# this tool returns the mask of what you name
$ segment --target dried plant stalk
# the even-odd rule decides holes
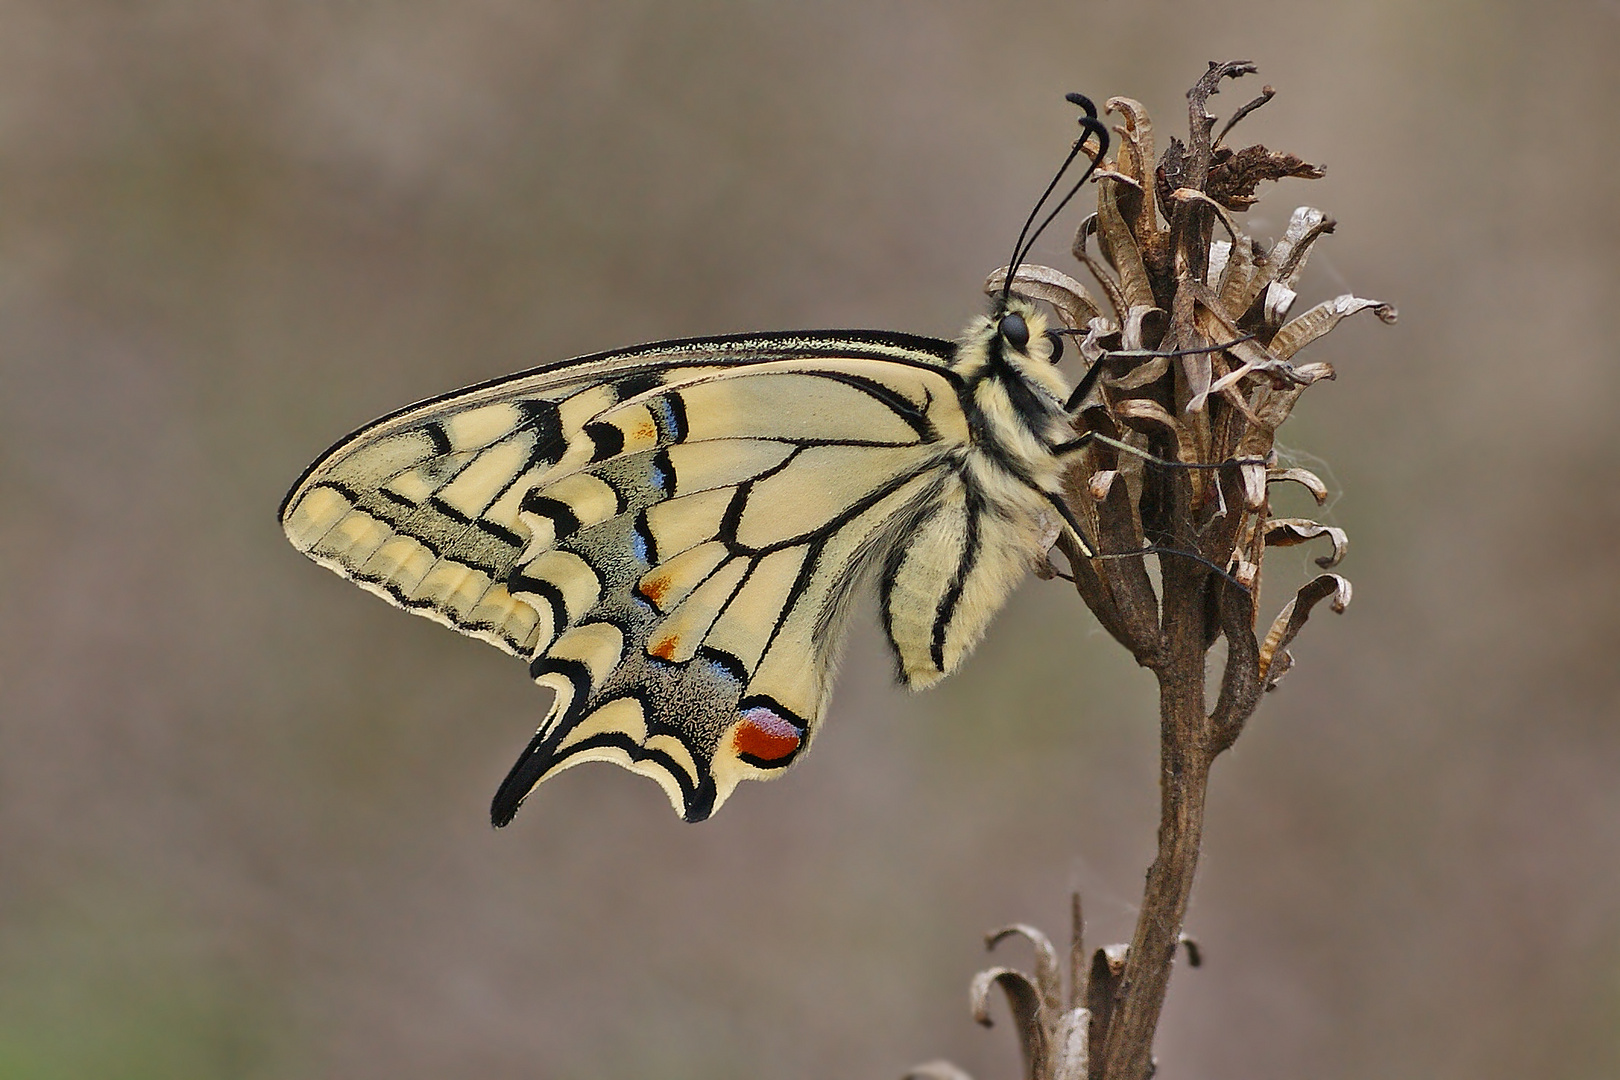
[[[1016,272],[1012,289],[1051,303],[1070,328],[1086,331],[1080,352],[1105,367],[1095,399],[1076,420],[1076,430],[1098,435],[1066,476],[1066,497],[1098,558],[1087,558],[1066,534],[1059,542],[1072,564],[1075,588],[1105,629],[1157,678],[1160,692],[1161,814],[1157,846],[1132,943],[1096,950],[1082,990],[1079,963],[1073,963],[1066,1009],[1051,943],[1030,927],[1013,927],[990,940],[1017,934],[1034,943],[1039,961],[1034,977],[1003,967],[983,972],[974,982],[974,1014],[986,1023],[989,988],[1000,985],[1013,1007],[1029,1080],[1147,1080],[1154,1068],[1151,1051],[1197,868],[1210,769],[1293,662],[1287,648],[1319,601],[1341,612],[1351,597],[1348,580],[1325,573],[1298,590],[1262,637],[1255,631],[1265,548],[1328,539],[1333,550],[1316,561],[1326,570],[1344,558],[1344,531],[1304,519],[1271,517],[1269,484],[1297,482],[1323,502],[1326,486],[1307,470],[1277,466],[1274,437],[1306,387],[1335,376],[1329,364],[1295,364],[1296,352],[1354,312],[1370,309],[1386,323],[1396,318],[1389,305],[1344,295],[1287,320],[1309,251],[1335,224],[1318,210],[1301,207],[1270,251],[1243,233],[1229,213],[1251,207],[1261,180],[1321,177],[1322,169],[1258,145],[1234,150],[1223,142],[1237,120],[1272,98],[1270,86],[1236,113],[1217,138],[1207,104],[1224,80],[1254,73],[1255,65],[1240,61],[1212,65],[1190,92],[1188,142],[1172,138],[1154,168],[1152,123],[1140,102],[1114,97],[1106,107],[1123,118],[1117,157],[1098,171],[1098,210],[1077,232],[1074,254],[1099,282],[1103,303],[1062,271],[1029,265]],[[1221,638],[1227,647],[1213,706],[1208,703],[1206,657]],[[955,1067],[935,1062],[912,1075],[964,1077]],[[1139,554],[1146,548],[1160,559],[1157,590]],[[1073,955],[1082,953],[1077,900]],[[1095,235],[1102,260],[1087,249]]]

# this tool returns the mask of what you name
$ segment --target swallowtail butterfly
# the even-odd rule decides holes
[[[775,777],[806,750],[821,721],[853,590],[875,579],[883,628],[908,687],[928,687],[961,664],[1019,579],[1043,558],[1058,524],[1081,532],[1059,496],[1064,455],[1079,446],[1070,421],[1101,365],[1072,391],[1055,367],[1062,341],[1036,305],[1011,291],[1012,276],[1032,242],[1098,165],[1109,139],[1089,100],[1069,95],[1084,111],[1081,137],[1025,224],[1000,293],[956,342],[883,331],[775,332],[664,342],[570,359],[416,403],[359,429],[328,450],[294,483],[279,512],[287,538],[314,561],[396,605],[484,641],[527,662],[532,679],[555,692],[548,714],[493,798],[492,821],[504,826],[538,782],[582,761],[611,761],[657,781],[686,821],[707,819],[742,780]],[[1038,227],[1035,219],[1083,148],[1091,165]]]

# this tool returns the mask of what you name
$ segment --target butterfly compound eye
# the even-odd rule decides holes
[[[1029,331],[1025,320],[1019,314],[1013,313],[1002,316],[998,328],[1001,337],[1016,349],[1022,351],[1027,347],[1029,340]]]
[[[1061,360],[1064,350],[1064,341],[1062,335],[1054,330],[1047,330],[1045,335],[1051,343],[1050,363],[1056,364]]]

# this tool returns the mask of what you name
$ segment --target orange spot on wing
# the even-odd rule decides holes
[[[638,441],[654,442],[657,438],[658,434],[657,428],[650,418],[649,418],[636,428],[635,436]]]
[[[643,578],[639,586],[640,593],[656,605],[661,605],[671,586],[670,580],[662,575],[650,575]]]
[[[669,637],[650,644],[647,649],[649,655],[668,661],[673,661],[678,644],[677,638]]]

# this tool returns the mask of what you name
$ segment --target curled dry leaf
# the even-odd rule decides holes
[[[1005,966],[997,966],[980,971],[975,975],[970,988],[972,1015],[976,1022],[987,1027],[995,1026],[990,1013],[990,992],[993,987],[1001,986],[1016,1023],[1022,1026],[1035,1021],[1041,1004],[1039,994],[1032,980],[1022,972]]]
[[[1119,325],[1114,321],[1105,317],[1097,317],[1087,324],[1086,331],[1079,344],[1079,352],[1088,365],[1096,362],[1120,344],[1121,332]]]
[[[1345,318],[1361,311],[1371,309],[1385,324],[1395,324],[1399,314],[1392,305],[1379,301],[1360,298],[1346,294],[1316,305],[1281,327],[1271,342],[1272,354],[1285,360],[1291,357],[1299,350],[1332,330]]]
[[[1086,328],[1091,321],[1099,317],[1101,309],[1097,301],[1082,283],[1061,271],[1045,266],[1026,264],[1020,266],[1012,281],[1012,291],[1026,297],[1051,304],[1067,328],[1074,330]],[[992,272],[983,284],[986,295],[997,295],[1005,286],[1009,267],[1003,266]]]
[[[1129,369],[1126,374],[1116,377],[1103,376],[1102,382],[1111,389],[1118,391],[1133,391],[1149,385],[1159,380],[1168,370],[1170,361],[1167,357],[1156,356]],[[1110,354],[1110,359],[1119,360],[1131,358],[1131,354],[1121,352]]]
[[[1302,206],[1295,209],[1284,235],[1269,255],[1274,268],[1272,275],[1273,281],[1292,290],[1296,288],[1312,246],[1318,238],[1332,232],[1337,223],[1317,208]]]
[[[1190,396],[1182,407],[1183,413],[1195,415],[1203,413],[1213,380],[1213,354],[1208,351],[1188,352],[1180,357],[1186,388]]]
[[[1242,233],[1225,207],[1201,191],[1190,188],[1180,188],[1171,193],[1171,199],[1176,202],[1196,201],[1204,204],[1215,214],[1216,218],[1224,227],[1228,235],[1235,242]],[[1209,258],[1208,276],[1218,278],[1231,251],[1231,242],[1212,242]]]
[[[1310,363],[1293,368],[1294,373],[1301,385],[1307,386],[1321,380],[1332,380],[1336,378],[1336,372],[1332,365],[1326,362]]]
[[[1305,487],[1319,506],[1327,503],[1328,491],[1323,481],[1312,472],[1302,468],[1272,468],[1265,473],[1267,483],[1293,482]]]
[[[1201,419],[1205,413],[1206,402],[1214,377],[1215,356],[1219,349],[1212,347],[1213,338],[1202,329],[1197,318],[1198,297],[1192,292],[1186,291],[1177,296],[1178,309],[1175,314],[1174,322],[1179,331],[1169,339],[1177,346],[1182,377],[1177,395],[1178,399],[1185,399],[1179,411],[1185,415]],[[1184,330],[1190,323],[1194,331],[1190,336]],[[1203,424],[1194,418],[1194,423],[1202,429]]]
[[[1121,328],[1121,350],[1127,354],[1153,349],[1163,338],[1167,329],[1168,316],[1166,311],[1153,305],[1132,305]]]
[[[1137,191],[1143,190],[1142,182],[1130,175],[1104,167],[1094,170],[1093,177],[1095,181],[1109,180],[1117,182]]]
[[[1244,508],[1252,514],[1266,507],[1268,495],[1266,466],[1259,464],[1245,464],[1240,467],[1240,474],[1244,492]]]
[[[1197,448],[1190,431],[1157,402],[1146,398],[1129,398],[1117,402],[1113,411],[1122,421],[1138,420],[1160,425],[1172,433],[1176,442],[1178,461],[1198,461]]]
[[[1139,187],[1147,188],[1150,178],[1149,174],[1155,155],[1155,151],[1152,121],[1143,103],[1129,97],[1115,96],[1105,100],[1104,112],[1119,114],[1125,122],[1114,129],[1123,136],[1118,157],[1120,167],[1136,181]],[[1151,220],[1138,223],[1138,229],[1157,227]]]
[[[972,1015],[981,1025],[992,1026],[990,1000],[992,987],[1001,987],[1014,1019],[1024,1060],[1026,1080],[1088,1080],[1091,1015],[1085,1007],[1063,1007],[1062,973],[1057,952],[1048,937],[1032,926],[1017,923],[986,935],[987,947],[992,948],[1011,937],[1027,939],[1034,951],[1037,969],[1034,976],[1006,967],[994,967],[977,973],[970,988]],[[915,1067],[908,1075],[908,1080],[960,1080],[965,1074],[948,1062],[938,1061]]]
[[[1266,286],[1262,310],[1262,317],[1266,326],[1276,328],[1282,325],[1297,298],[1297,292],[1277,281],[1272,281]]]
[[[1307,622],[1313,608],[1324,599],[1332,598],[1330,606],[1335,613],[1342,613],[1351,601],[1352,587],[1348,580],[1338,574],[1323,574],[1304,585],[1277,616],[1261,644],[1259,653],[1260,673],[1267,691],[1273,688],[1293,663],[1286,649]]]
[[[1332,545],[1332,554],[1316,558],[1316,564],[1325,569],[1335,566],[1344,558],[1348,545],[1348,535],[1343,529],[1300,518],[1277,518],[1268,520],[1265,526],[1264,541],[1267,546],[1274,547],[1292,546],[1322,537],[1328,537]]]
[[[1148,272],[1137,239],[1132,233],[1119,205],[1121,187],[1117,181],[1104,181],[1098,184],[1098,209],[1096,214],[1099,243],[1105,258],[1118,274],[1119,287],[1127,305],[1126,309],[1157,306]]]
[[[1043,1004],[1053,1016],[1061,1009],[1062,989],[1062,975],[1057,951],[1048,937],[1038,929],[1026,924],[1013,924],[992,932],[986,936],[986,948],[992,950],[999,944],[1010,937],[1021,937],[1030,942],[1034,952],[1036,962],[1034,982]]]
[[[970,990],[973,1019],[985,1027],[994,1026],[989,1011],[989,994],[992,986],[1001,986],[1013,1016],[1025,1066],[1025,1080],[1045,1080],[1049,1073],[1050,1047],[1046,1019],[1038,992],[1029,978],[1022,973],[1010,968],[996,967],[979,972],[973,979]]]
[[[1219,273],[1217,290],[1219,299],[1216,309],[1223,311],[1241,313],[1247,311],[1266,284],[1265,270],[1267,263],[1258,251],[1253,239],[1240,233],[1229,247]]]
[[[1263,375],[1273,385],[1308,384],[1284,358],[1280,358],[1251,333],[1246,333],[1222,306],[1219,294],[1200,284],[1189,284],[1185,291],[1193,302],[1190,307],[1190,320],[1197,331],[1210,341],[1222,343],[1222,352],[1237,358],[1241,362],[1237,371],[1221,380],[1221,389],[1250,375]]]
[[[1114,129],[1122,136],[1118,157],[1119,166],[1133,188],[1143,196],[1135,200],[1136,210],[1133,231],[1137,237],[1157,237],[1159,229],[1155,214],[1152,180],[1154,149],[1152,121],[1142,103],[1126,97],[1112,97],[1105,102],[1105,112],[1121,114],[1124,123]]]

